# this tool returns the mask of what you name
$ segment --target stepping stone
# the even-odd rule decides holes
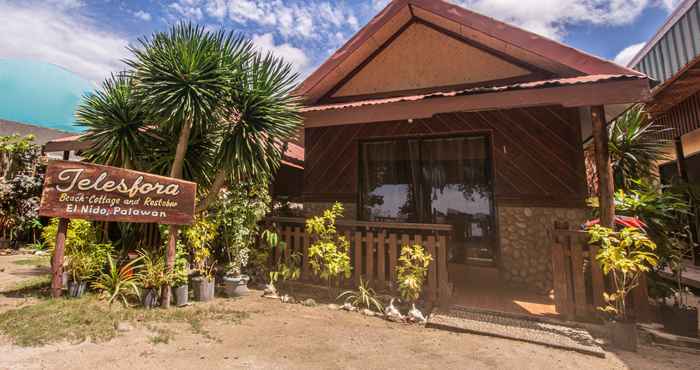
[[[429,317],[426,327],[465,333],[484,335],[538,344],[560,349],[570,350],[589,355],[604,358],[605,352],[587,330],[557,324],[539,318],[473,309],[454,306],[446,310],[436,310]]]

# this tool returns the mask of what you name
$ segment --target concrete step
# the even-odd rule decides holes
[[[430,316],[426,325],[428,327],[456,332],[484,335],[538,344],[560,349],[569,350],[598,357],[605,358],[605,352],[587,330],[566,326],[543,319],[521,315],[475,309],[457,306],[453,306],[446,309],[436,309]]]

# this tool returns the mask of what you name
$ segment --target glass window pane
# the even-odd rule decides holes
[[[413,187],[411,181],[411,153],[407,141],[383,141],[377,142],[363,143],[361,147],[362,161],[361,175],[363,180],[362,197],[362,208],[363,218],[370,221],[388,221],[417,222],[417,216],[412,206],[412,199]]]

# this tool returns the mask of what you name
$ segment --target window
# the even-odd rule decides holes
[[[493,256],[492,248],[494,232],[494,211],[490,151],[490,144],[487,135],[448,138],[410,139],[375,141],[361,143],[360,180],[360,213],[363,220],[381,222],[440,223],[453,225],[455,246],[451,249],[451,259],[462,263],[471,258],[491,260]]]

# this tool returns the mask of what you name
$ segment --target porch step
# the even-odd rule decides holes
[[[560,325],[534,317],[468,308],[457,306],[453,306],[446,309],[436,309],[430,316],[426,325],[433,328],[458,332],[484,335],[538,344],[560,349],[570,350],[589,355],[604,358],[605,352],[587,330]]]

